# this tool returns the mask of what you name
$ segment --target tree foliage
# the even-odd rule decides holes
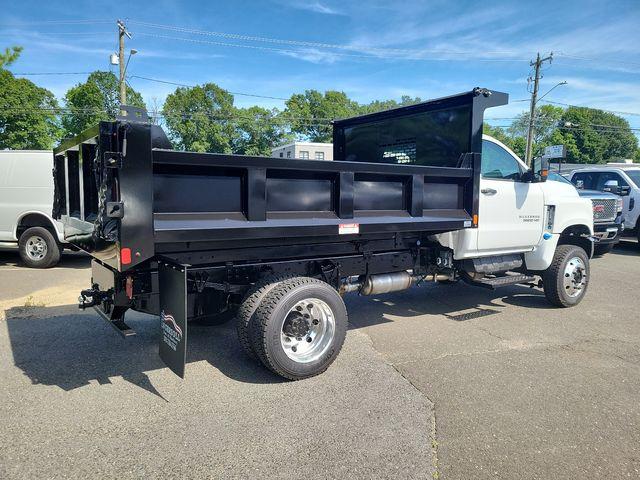
[[[234,142],[234,128],[233,121],[234,115],[233,96],[213,83],[209,83],[191,88],[180,87],[167,97],[163,109],[163,113],[170,138],[178,148],[200,152],[232,153]]]
[[[612,113],[584,107],[569,107],[564,112],[561,119],[564,125],[569,125],[563,128],[562,135],[562,140],[576,146],[567,152],[568,161],[578,163],[603,163],[618,159],[633,158],[638,147],[638,140],[631,130],[628,121]]]
[[[102,71],[92,72],[84,83],[80,83],[68,90],[65,96],[65,103],[67,110],[62,117],[62,124],[67,136],[73,136],[103,120],[113,120],[118,113],[120,105],[119,94],[119,80],[112,72]],[[145,107],[141,94],[127,85],[127,104],[137,107]]]
[[[0,52],[0,69],[4,68],[10,65],[18,59],[24,47],[16,46],[12,46],[14,47],[9,47],[5,48],[4,52]]]
[[[0,68],[0,149],[50,149],[60,136],[60,129],[56,110],[58,105],[54,96],[50,91],[39,87],[27,79],[17,78],[7,70]],[[16,60],[22,48],[14,47],[0,54],[0,64],[5,66]]]
[[[233,149],[234,153],[249,155],[263,155],[270,156],[272,148],[282,143],[288,137],[285,133],[283,125],[277,121],[277,111],[272,111],[256,106],[243,109],[236,109],[236,115],[235,132]]]
[[[350,117],[360,113],[361,108],[358,103],[348,98],[344,92],[334,91],[326,91],[324,94],[316,90],[307,90],[302,94],[294,94],[286,102],[286,107],[281,117],[290,125],[291,131],[298,136],[306,138],[313,142],[332,142],[332,132],[330,120]]]

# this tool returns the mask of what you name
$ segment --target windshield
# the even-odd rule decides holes
[[[570,181],[561,175],[555,172],[549,172],[547,178],[548,180],[557,181],[562,183],[566,183],[575,187]]]
[[[636,187],[640,188],[640,170],[626,170],[625,172],[630,178],[636,186]]]

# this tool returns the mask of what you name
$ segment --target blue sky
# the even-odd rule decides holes
[[[563,80],[569,83],[550,92],[546,100],[639,114],[625,116],[636,129],[640,124],[640,0],[596,2],[588,1],[519,2],[425,1],[274,0],[268,1],[155,1],[151,2],[25,1],[4,2],[0,28],[0,46],[17,44],[25,47],[21,59],[10,68],[15,72],[82,72],[109,68],[108,56],[116,47],[116,18],[125,18],[133,36],[126,46],[140,51],[131,61],[128,74],[187,84],[214,82],[231,91],[285,98],[309,88],[342,90],[360,102],[411,95],[425,99],[447,95],[481,86],[510,93],[511,104],[486,112],[494,125],[506,125],[511,117],[526,109],[527,87],[529,63],[537,51],[557,54],[552,64],[545,67],[541,93]],[[87,77],[79,75],[28,76],[61,98],[67,89]],[[176,86],[132,78],[129,83],[143,94],[147,102],[161,102]],[[258,105],[283,108],[282,100],[236,96],[236,106]],[[245,36],[307,43],[299,44],[250,39]],[[339,47],[320,46],[315,44],[331,44]]]

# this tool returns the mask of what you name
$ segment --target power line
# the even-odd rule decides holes
[[[308,47],[357,51],[365,51],[409,55],[422,55],[426,53],[438,54],[470,56],[475,54],[457,50],[437,49],[427,50],[390,48],[361,45],[351,45],[283,39],[241,34],[201,30],[192,28],[175,26],[145,22],[134,20],[130,20],[130,24],[135,24],[146,27],[166,30],[185,33],[217,37],[236,40],[279,44],[303,47]],[[503,51],[486,51],[485,54],[498,55],[513,55],[515,52]]]
[[[134,78],[160,83],[183,87],[192,88],[196,86],[194,85],[185,84],[164,80],[141,76],[135,75],[131,75],[127,78]],[[280,100],[286,101],[288,98],[272,96],[256,94],[252,94],[239,92],[227,91],[229,93],[235,95],[252,97],[269,99]]]
[[[282,116],[264,115],[223,114],[204,111],[177,111],[168,113],[150,113],[150,116],[158,118],[179,117],[186,119],[202,116],[214,120],[234,121],[251,120],[258,122],[286,123],[290,122],[319,127],[330,127],[333,119],[291,116],[286,114]],[[0,111],[8,111],[18,113],[38,113],[69,114],[84,116],[114,113],[103,109],[62,107],[0,107]],[[590,127],[595,127],[596,132],[603,133],[620,133],[627,130],[640,132],[640,128],[628,127],[616,125],[588,124],[573,126],[555,126],[554,128],[565,130],[586,130]],[[511,125],[495,125],[492,127],[506,129]],[[506,116],[499,119],[508,119]]]
[[[112,20],[103,20],[87,19],[85,20],[55,20],[39,21],[35,21],[12,23],[0,23],[0,27],[18,27],[34,25],[79,25],[102,24],[108,24],[112,23]]]
[[[58,75],[89,75],[94,72],[10,72],[15,76],[37,76]]]
[[[593,107],[581,106],[565,103],[554,101],[546,100],[542,100],[543,103],[547,103],[557,105],[569,107],[580,108],[585,108],[596,109],[601,110],[605,112],[629,116],[640,116],[640,113],[634,112],[627,112],[611,110]]]
[[[320,55],[335,56],[351,58],[365,58],[399,60],[434,61],[451,61],[451,58],[428,58],[423,55],[398,57],[399,56],[388,56],[369,54],[355,54],[339,52],[315,51],[307,51],[299,49],[291,49],[232,43],[191,38],[143,32],[136,32],[136,35],[157,38],[195,43],[229,47],[242,48],[281,53],[303,55]],[[475,61],[482,62],[509,62],[522,61],[522,59],[496,59],[474,58]]]
[[[17,30],[19,31],[13,30],[15,31],[0,32],[0,35],[16,35],[16,33],[27,33],[46,34],[47,36],[60,35],[88,36],[112,35],[112,32],[103,31],[97,32],[38,32],[30,30],[23,31]]]
[[[640,67],[640,63],[631,61],[617,59],[605,58],[595,58],[585,57],[568,54],[563,53],[559,53],[555,55],[558,57],[565,58],[583,61],[596,62],[601,63],[599,62],[618,64],[629,65],[633,66]]]

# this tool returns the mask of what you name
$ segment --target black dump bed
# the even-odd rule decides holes
[[[188,262],[192,264],[228,261],[222,256],[212,255],[210,251],[290,245],[293,256],[297,245],[365,241],[369,238],[389,237],[404,232],[441,232],[473,227],[477,206],[484,109],[507,103],[507,94],[478,89],[471,92],[334,123],[334,162],[175,151],[159,126],[136,120],[105,121],[54,150],[55,201],[54,218],[64,221],[66,239],[114,269],[124,271],[162,255],[172,258],[189,250]]]

